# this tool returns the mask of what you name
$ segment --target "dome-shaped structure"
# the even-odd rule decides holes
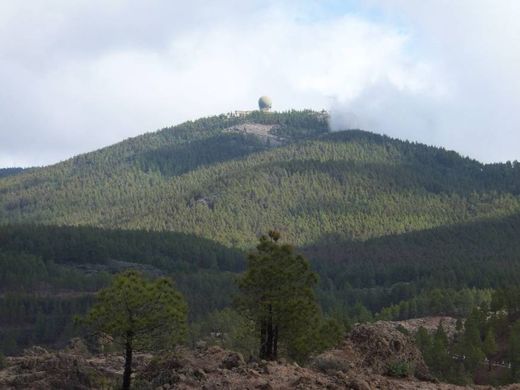
[[[272,106],[272,102],[270,98],[267,96],[261,96],[258,101],[259,109],[262,111],[268,111],[270,110]]]

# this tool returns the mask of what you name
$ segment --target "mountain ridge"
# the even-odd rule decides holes
[[[272,228],[280,229],[291,242],[305,246],[329,233],[339,233],[342,237],[365,240],[374,237],[493,217],[507,216],[520,210],[520,164],[483,164],[451,151],[357,130],[330,132],[326,121],[316,113],[291,111],[286,113],[254,113],[239,118],[223,116],[205,118],[129,139],[108,147],[50,166],[0,180],[0,223],[41,223],[71,225],[90,225],[108,228],[167,230],[196,234],[232,246],[250,248],[258,235]],[[272,126],[271,132],[285,141],[280,145],[272,145],[254,135],[229,132],[229,128],[244,123],[255,123]]]
[[[244,266],[244,254],[270,229],[280,230],[283,241],[297,246],[309,259],[321,278],[317,292],[323,311],[348,324],[373,318],[404,319],[414,315],[442,314],[467,315],[473,306],[490,300],[492,289],[519,282],[517,235],[520,230],[520,164],[484,164],[450,151],[359,130],[329,132],[327,122],[313,112],[292,112],[282,113],[256,113],[238,118],[223,116],[205,118],[141,136],[44,168],[34,168],[0,179],[0,280],[6,289],[0,303],[5,323],[0,323],[0,348],[11,353],[32,343],[59,344],[72,334],[71,317],[84,312],[92,300],[92,292],[106,285],[115,271],[128,267],[170,275],[188,299],[193,321],[203,321],[206,315],[229,306],[235,289],[233,281]],[[247,132],[253,129],[272,132],[277,142]],[[29,291],[42,291],[50,294],[38,298]]]

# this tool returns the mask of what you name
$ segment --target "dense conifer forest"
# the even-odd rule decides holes
[[[325,314],[347,328],[354,322],[378,319],[403,319],[439,313],[465,319],[478,307],[489,307],[497,292],[520,283],[520,163],[484,164],[445,150],[357,130],[329,132],[325,115],[309,111],[282,113],[254,112],[246,116],[221,115],[190,122],[134,138],[45,168],[0,170],[0,351],[8,355],[34,343],[59,345],[76,332],[71,317],[85,312],[92,305],[94,293],[109,284],[114,274],[129,267],[153,276],[171,276],[188,303],[191,341],[220,325],[230,334],[236,334],[237,315],[230,307],[237,290],[234,281],[245,269],[245,255],[269,229],[280,230],[284,241],[293,244],[308,257],[319,278],[315,294]],[[246,124],[268,126],[270,136],[261,136],[239,129]],[[488,328],[481,326],[482,342]]]
[[[23,172],[25,170],[22,168],[0,168],[0,178],[10,176],[12,176]]]
[[[56,165],[5,178],[0,181],[0,219],[2,223],[34,222],[47,224],[86,225],[114,228],[164,230],[196,234],[233,247],[250,248],[261,233],[273,228],[280,230],[288,240],[300,246],[322,241],[332,235],[339,238],[359,240],[508,215],[520,210],[520,167],[519,163],[484,165],[445,150],[396,140],[387,137],[360,131],[329,132],[324,118],[313,112],[258,113],[245,117],[211,117],[144,135],[89,154],[82,155]],[[254,123],[273,125],[272,131],[281,144],[276,147],[254,135],[229,130],[240,123]]]

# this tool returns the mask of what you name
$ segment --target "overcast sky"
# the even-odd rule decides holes
[[[485,162],[520,159],[520,0],[452,0],[310,1],[104,0],[0,0],[0,167],[50,164],[143,133],[188,120],[238,109],[254,109],[259,95],[271,95],[275,110],[311,108],[331,110],[333,129],[361,128],[397,137],[446,147]]]

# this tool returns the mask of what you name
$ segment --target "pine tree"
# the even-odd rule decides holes
[[[511,364],[511,376],[513,382],[520,382],[520,319],[513,324],[509,340],[509,357]]]
[[[497,346],[495,338],[495,334],[493,328],[489,326],[488,331],[487,331],[483,342],[482,349],[488,360],[488,370],[491,371],[492,363],[492,357],[497,351]]]
[[[153,350],[168,349],[184,338],[186,331],[187,306],[182,296],[174,287],[171,281],[166,278],[161,278],[154,281],[148,281],[135,271],[128,271],[115,277],[111,285],[98,293],[97,301],[86,316],[83,321],[101,336],[124,346],[125,360],[123,380],[123,390],[130,389],[133,352],[137,350]]]
[[[0,350],[0,370],[5,369],[3,368],[7,367],[7,363],[4,355]]]
[[[289,356],[301,360],[316,348],[316,338],[320,325],[320,311],[315,299],[314,289],[317,283],[317,276],[310,268],[309,262],[303,256],[295,254],[293,247],[289,245],[279,243],[280,234],[275,231],[270,231],[268,236],[262,236],[256,250],[249,254],[247,269],[238,282],[240,294],[237,298],[237,307],[240,312],[255,323],[259,342],[259,357],[263,359],[272,360],[276,359],[279,353],[280,343],[284,346]]]
[[[432,351],[432,339],[430,335],[424,326],[420,326],[416,334],[416,342],[420,351],[422,352],[425,361],[429,366],[431,363]]]
[[[462,340],[462,352],[465,357],[465,366],[469,372],[474,372],[478,365],[483,361],[485,356],[482,350],[482,342],[480,332],[480,321],[481,317],[478,310],[475,308],[471,314],[465,322],[464,326],[465,328]]]
[[[432,369],[442,377],[445,377],[448,372],[448,370],[451,366],[451,361],[448,349],[448,338],[445,332],[442,322],[440,322],[436,331],[433,338],[431,353],[431,361]]]

